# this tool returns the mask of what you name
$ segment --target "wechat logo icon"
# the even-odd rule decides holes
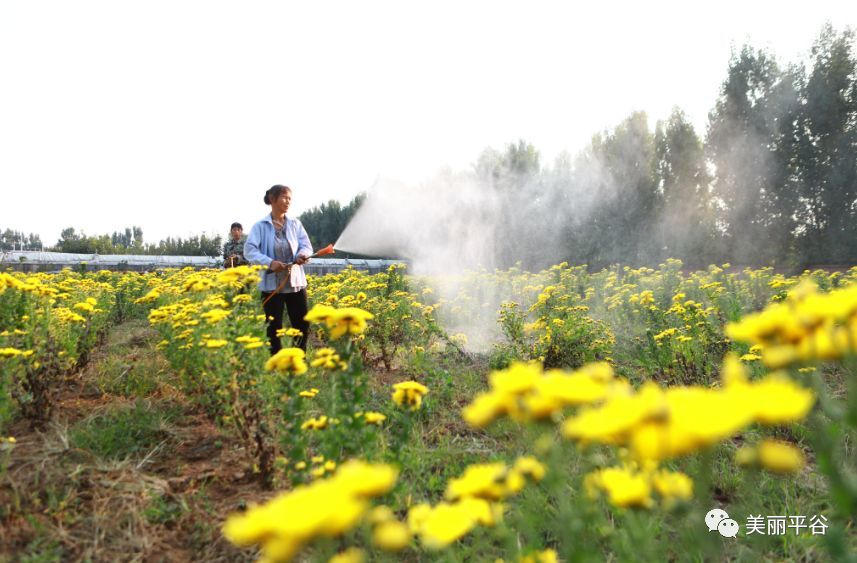
[[[734,520],[729,517],[728,513],[721,509],[716,508],[709,511],[705,517],[705,522],[708,528],[709,532],[716,530],[724,537],[733,538],[737,536],[739,529],[739,524]]]

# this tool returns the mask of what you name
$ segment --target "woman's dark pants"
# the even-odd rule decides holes
[[[281,340],[276,334],[278,330],[283,328],[284,307],[287,311],[291,327],[300,330],[302,335],[295,339],[295,346],[306,351],[306,346],[309,324],[304,318],[308,311],[307,293],[305,288],[298,292],[292,293],[279,293],[273,296],[264,306],[265,315],[268,320],[267,331],[272,356],[282,348]],[[271,294],[267,292],[261,293],[263,301]]]

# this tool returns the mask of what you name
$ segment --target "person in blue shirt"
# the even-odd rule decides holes
[[[287,311],[291,326],[302,333],[296,340],[296,345],[305,351],[306,347],[309,324],[305,319],[308,307],[306,287],[307,281],[302,265],[308,262],[313,250],[309,237],[299,219],[286,217],[292,198],[292,189],[283,185],[275,185],[265,192],[264,203],[271,206],[271,212],[253,225],[244,246],[244,256],[252,264],[257,264],[267,267],[260,271],[261,279],[259,286],[268,323],[267,330],[272,356],[283,347],[277,333],[283,326],[284,307]]]

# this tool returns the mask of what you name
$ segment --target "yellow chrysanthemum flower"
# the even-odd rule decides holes
[[[610,503],[618,507],[637,507],[648,508],[652,506],[653,502],[651,498],[651,486],[645,475],[623,468],[605,468],[588,474],[584,477],[584,482],[591,496],[596,490],[601,490],[607,493]]]
[[[318,537],[332,538],[340,536],[357,525],[368,507],[367,498],[388,493],[396,479],[396,470],[392,466],[367,464],[359,461],[350,461],[340,467],[332,477],[301,486],[280,495],[261,506],[252,506],[242,513],[229,516],[222,530],[225,537],[235,545],[242,546],[261,544],[264,557],[272,560],[283,561],[291,560],[303,546]]]
[[[366,518],[366,521],[373,525],[377,525],[384,522],[395,520],[396,518],[395,514],[389,506],[383,505],[379,505],[370,510]]]
[[[693,482],[691,478],[684,473],[669,471],[663,469],[654,473],[651,477],[652,484],[654,489],[661,497],[667,505],[671,504],[678,500],[690,500],[693,495]]]
[[[22,351],[15,348],[6,347],[8,348],[0,348],[0,358],[7,358],[17,356],[22,354]]]
[[[328,424],[328,417],[323,415],[317,418],[312,418],[304,422],[301,426],[301,430],[321,430],[326,428]]]
[[[429,509],[418,529],[422,542],[427,548],[436,550],[445,548],[465,535],[476,526],[477,521],[471,511],[457,504],[440,503],[437,507]]]
[[[215,324],[229,316],[231,313],[231,311],[225,309],[215,308],[199,315],[203,318],[210,324]]]
[[[315,356],[310,365],[313,367],[322,367],[325,369],[346,369],[348,365],[341,361],[340,357],[333,348],[321,348],[315,351]]]
[[[326,322],[328,318],[335,310],[335,308],[321,304],[316,304],[304,317],[305,320],[311,323],[317,323]]]
[[[385,551],[396,552],[406,548],[410,544],[411,538],[411,533],[407,525],[401,522],[393,520],[380,523],[374,528],[372,538],[373,543]]]
[[[428,393],[429,389],[425,386],[414,381],[408,381],[395,384],[392,396],[394,403],[400,406],[409,406],[411,410],[415,410],[419,409],[422,403],[422,397]]]
[[[518,563],[558,563],[559,561],[558,555],[556,551],[552,549],[545,549],[545,550],[521,557]]]
[[[300,375],[308,371],[308,367],[305,361],[305,353],[301,348],[284,348],[279,351],[266,362],[265,369],[269,371],[276,371],[293,375]]]
[[[365,559],[365,554],[360,548],[352,547],[331,557],[328,563],[364,563]]]
[[[380,425],[387,418],[384,414],[376,412],[367,412],[362,416],[367,424]]]
[[[447,485],[445,496],[448,500],[454,500],[464,497],[476,497],[497,500],[504,498],[508,492],[505,485],[505,481],[508,469],[504,463],[499,463],[477,464],[469,466],[461,477],[450,480]]]
[[[365,330],[367,326],[366,321],[374,318],[374,315],[365,310],[353,307],[348,307],[344,308],[336,309],[327,316],[327,324],[330,331],[330,338],[337,339],[346,334],[357,335],[362,334]]]
[[[785,442],[775,440],[765,439],[758,444],[757,451],[758,461],[760,465],[769,471],[777,473],[794,473],[800,471],[805,465],[805,457],[802,451],[798,448]]]

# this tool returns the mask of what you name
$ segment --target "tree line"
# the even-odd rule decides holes
[[[523,140],[499,150],[487,148],[473,164],[473,175],[499,202],[502,236],[496,234],[501,266],[522,259],[521,240],[530,249],[542,249],[524,254],[527,267],[539,267],[562,260],[598,267],[609,264],[655,264],[669,257],[680,258],[693,267],[712,263],[767,264],[797,268],[811,264],[857,264],[857,66],[854,30],[837,31],[828,23],[812,44],[809,61],[783,64],[771,52],[747,45],[733,53],[703,134],[697,132],[685,113],[678,108],[651,129],[645,112],[635,112],[613,128],[594,135],[588,145],[576,155],[560,154],[552,165],[543,166],[537,148]],[[144,244],[141,228],[131,227],[111,235],[87,236],[68,227],[53,249],[65,252],[119,254],[220,255],[222,237],[168,238],[156,244]],[[336,241],[366,196],[360,195],[345,205],[332,200],[300,215],[316,248]],[[13,246],[42,247],[37,235],[7,231],[0,238],[3,250]]]
[[[191,236],[187,238],[175,237],[168,237],[156,243],[146,243],[143,238],[143,229],[137,225],[109,235],[88,236],[70,227],[63,230],[57,244],[51,249],[60,252],[92,254],[129,254],[183,256],[208,256],[217,257],[221,255],[223,238],[219,235],[211,236],[204,234]]]
[[[563,260],[599,267],[611,264],[653,265],[673,256],[694,267],[723,262],[801,268],[807,265],[857,263],[857,67],[854,30],[837,31],[829,24],[822,29],[811,48],[809,61],[782,65],[770,51],[745,46],[733,53],[703,135],[697,132],[685,113],[678,108],[651,129],[645,112],[635,112],[613,128],[594,135],[588,145],[577,155],[560,154],[551,166],[542,166],[538,149],[524,140],[508,145],[505,150],[487,149],[475,161],[472,172],[486,196],[499,202],[494,237],[498,265],[509,266],[520,260],[529,268],[543,267]],[[362,200],[355,200],[343,207],[334,200],[301,217],[316,243],[336,240]]]
[[[328,244],[335,243],[367,196],[364,192],[356,196],[345,205],[335,200],[328,201],[301,214],[299,219],[307,231],[314,249],[320,249]],[[337,251],[335,258],[361,258],[365,255]]]
[[[64,228],[55,245],[44,247],[38,234],[27,234],[9,229],[0,233],[0,250],[43,250],[70,253],[107,255],[112,254],[169,255],[174,256],[221,256],[224,240],[220,235],[210,236],[203,233],[186,238],[168,237],[154,244],[144,242],[142,227],[132,226],[111,234],[89,235],[72,227]],[[366,196],[361,193],[344,206],[334,199],[302,213],[299,217],[309,233],[314,249],[336,241]],[[338,253],[337,257],[358,257],[359,255]]]
[[[505,153],[485,152],[477,165],[477,174],[500,190],[528,186],[506,194],[506,209],[527,208],[518,195],[541,197],[543,205],[532,210],[546,214],[558,208],[560,220],[547,236],[556,236],[562,247],[561,258],[578,263],[600,264],[617,263],[652,264],[673,256],[697,266],[722,261],[789,266],[857,262],[857,68],[854,30],[836,31],[827,24],[812,45],[810,62],[781,65],[771,52],[746,46],[733,54],[703,136],[699,135],[680,108],[650,130],[645,113],[634,113],[610,131],[599,133],[577,157],[560,156],[552,167],[540,167],[538,152],[526,142],[508,146]]]
[[[43,245],[39,235],[32,233],[27,234],[7,228],[0,233],[0,251],[25,250],[29,251],[34,250],[43,250]]]
[[[204,234],[192,236],[184,239],[180,237],[168,237],[155,244],[144,243],[142,227],[134,226],[110,235],[88,236],[70,227],[63,230],[55,246],[49,249],[60,252],[94,254],[133,254],[156,255],[211,256],[221,256],[225,240],[221,235],[209,236]],[[341,233],[366,196],[362,194],[357,196],[344,206],[334,200],[324,203],[301,214],[299,218],[306,228],[314,248],[319,248],[335,241]],[[358,255],[338,253],[337,257],[353,257]]]

